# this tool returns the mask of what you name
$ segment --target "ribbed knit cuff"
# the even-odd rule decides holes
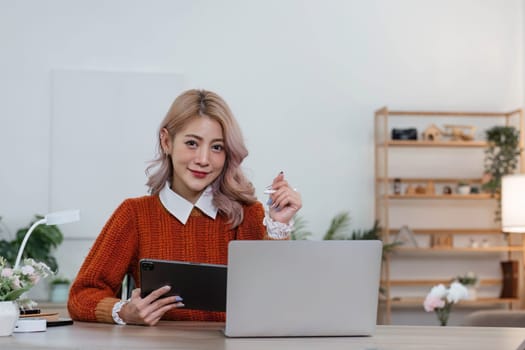
[[[95,315],[98,322],[110,323],[114,324],[115,323],[112,316],[112,309],[115,303],[120,301],[120,299],[116,298],[103,298],[97,305],[95,309]]]

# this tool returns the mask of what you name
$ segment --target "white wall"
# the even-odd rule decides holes
[[[189,86],[214,90],[227,100],[240,122],[251,153],[244,166],[259,191],[282,169],[302,194],[304,202],[302,214],[318,237],[322,235],[333,215],[341,211],[350,211],[353,228],[369,228],[373,221],[373,111],[385,105],[397,109],[511,110],[523,105],[523,2],[519,0],[449,0],[437,1],[399,0],[352,1],[334,0],[317,1],[287,0],[248,1],[97,0],[83,1],[49,0],[0,0],[0,160],[0,214],[12,230],[27,224],[33,214],[52,211],[50,187],[51,69],[62,69],[175,73],[184,75]],[[58,253],[62,269],[66,274],[75,274],[92,241],[78,238],[66,240]],[[78,185],[88,188],[95,185],[80,175]],[[94,143],[93,153],[100,151]]]

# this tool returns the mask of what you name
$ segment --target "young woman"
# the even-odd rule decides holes
[[[302,206],[300,195],[289,186],[282,172],[277,175],[269,188],[270,196],[267,213],[256,199],[253,186],[243,174],[240,165],[248,153],[239,127],[225,101],[213,92],[201,90],[189,90],[177,97],[160,126],[157,157],[148,169],[150,195],[126,200],[117,208],[102,230],[85,260],[71,288],[68,303],[68,309],[72,319],[123,324],[155,325],[160,319],[181,320],[224,321],[224,313],[184,309],[183,300],[177,296],[158,298],[169,291],[169,286],[160,288],[144,298],[140,298],[140,289],[135,289],[128,301],[121,302],[118,295],[124,276],[129,273],[139,282],[138,261],[145,258],[188,261],[215,264],[227,264],[227,245],[231,240],[288,239],[293,226],[292,218]]]

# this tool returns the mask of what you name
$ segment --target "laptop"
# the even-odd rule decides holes
[[[373,334],[376,326],[382,247],[381,241],[364,240],[326,241],[233,241],[229,243],[225,335],[229,337],[275,337],[298,336],[369,336]]]

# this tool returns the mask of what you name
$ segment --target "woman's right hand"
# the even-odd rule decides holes
[[[184,307],[182,300],[179,296],[172,296],[163,298],[159,298],[168,292],[172,288],[169,286],[164,286],[152,292],[144,298],[141,298],[139,288],[133,290],[129,302],[122,307],[119,313],[120,318],[127,324],[133,324],[153,326],[157,324],[163,315],[169,310],[180,307]]]

